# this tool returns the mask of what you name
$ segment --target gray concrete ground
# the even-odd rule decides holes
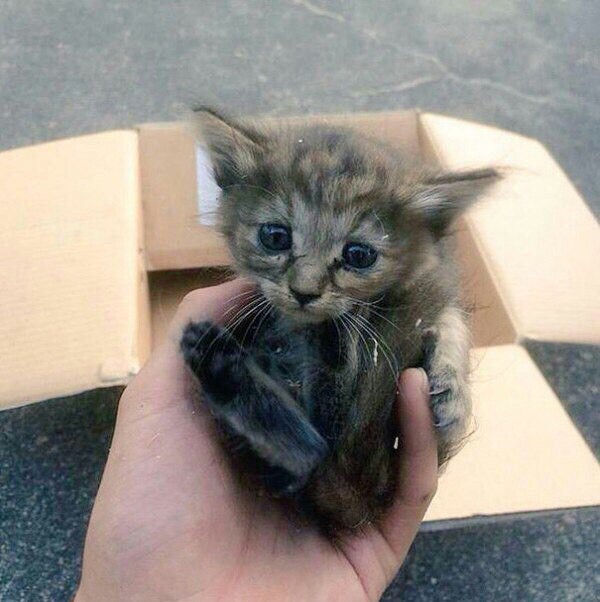
[[[596,177],[600,145],[600,3],[595,0],[455,1],[336,0],[238,1],[230,0],[3,0],[0,4],[0,149],[145,121],[177,118],[184,107],[199,100],[245,113],[295,114],[311,112],[356,111],[416,107],[494,124],[538,138],[552,151],[596,212],[600,213],[600,180]],[[104,391],[73,399],[57,400],[0,414],[0,597],[1,601],[67,600],[75,587],[85,526],[109,444],[117,391]],[[599,512],[595,508],[421,534],[406,565],[386,595],[385,600],[501,600],[586,601],[600,598]],[[600,351],[584,346],[532,344],[528,347],[595,451],[599,449],[598,412]]]

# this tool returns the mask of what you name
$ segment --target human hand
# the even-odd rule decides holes
[[[243,292],[246,285],[240,280],[193,292],[182,302],[168,336],[122,395],[110,452],[89,524],[84,551],[82,576],[75,602],[235,601],[336,600],[364,602],[378,600],[404,560],[437,485],[437,452],[424,371],[409,369],[400,377],[397,410],[400,440],[398,489],[394,504],[380,526],[371,525],[340,540],[335,546],[311,528],[298,529],[274,500],[252,494],[235,479],[216,437],[212,420],[202,406],[200,389],[183,362],[178,343],[184,325],[191,320],[224,320],[229,300]]]

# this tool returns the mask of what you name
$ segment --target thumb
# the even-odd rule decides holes
[[[397,416],[399,432],[399,446],[398,475],[397,488],[394,502],[381,526],[381,530],[392,550],[398,563],[402,563],[420,526],[423,517],[436,491],[438,468],[437,443],[429,402],[428,381],[425,371],[421,369],[408,369],[400,376],[397,404]]]

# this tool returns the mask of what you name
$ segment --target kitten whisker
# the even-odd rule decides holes
[[[382,353],[391,371],[394,382],[397,381],[399,371],[396,359],[391,349],[378,332],[368,323],[364,317],[357,315],[351,316],[351,319],[356,320],[357,328],[362,325],[362,328],[380,345]],[[372,358],[374,367],[375,365],[374,358]],[[358,321],[359,317],[363,322]]]
[[[237,311],[228,321],[226,325],[229,331],[233,331],[238,324],[238,318],[247,310],[257,305],[263,297],[259,295],[238,308],[237,307],[231,309],[237,309]]]
[[[402,303],[398,305],[387,305],[385,306],[379,305],[379,302],[385,298],[385,294],[380,297],[374,301],[369,302],[353,297],[349,295],[341,295],[359,305],[370,307],[370,308],[375,307],[380,311],[393,311],[407,306]]]
[[[228,336],[223,340],[222,336],[215,339],[209,346],[206,351],[206,355],[208,355],[210,351],[215,344],[220,341],[223,345],[230,340],[233,336],[233,332],[228,328],[226,332]],[[262,299],[259,304],[253,307],[242,317],[242,321],[253,313],[258,311],[259,308],[263,307],[263,304],[268,303],[267,299]],[[254,320],[256,316],[252,319]]]
[[[229,328],[233,334],[234,330],[253,314],[255,314],[269,302],[263,298],[258,298],[255,302],[251,309],[237,318],[234,323],[229,326]],[[250,324],[248,324],[243,332],[246,332],[250,326]],[[255,318],[256,314],[252,317]]]
[[[241,312],[250,305],[256,301],[254,298],[250,303],[245,303],[238,311],[234,316],[234,318]],[[196,351],[201,344],[203,340],[207,335],[209,331],[207,331],[195,344],[194,348]],[[234,296],[227,301],[231,301],[248,293],[252,293],[254,291],[244,291],[244,292]],[[237,305],[233,305],[230,309],[223,313],[224,318],[228,313],[237,308]],[[259,297],[259,295],[256,296]]]
[[[349,342],[348,349],[353,350],[355,349],[355,340],[351,330],[350,329],[347,322],[344,318],[344,314],[343,314],[339,316],[340,320],[340,322],[348,336]],[[358,362],[358,358],[356,358],[357,360]]]
[[[394,369],[391,371],[397,376],[399,369],[397,359],[393,351],[389,345],[384,339],[382,335],[377,330],[366,318],[360,315],[356,315],[355,318],[360,320],[363,324],[363,326],[375,339],[381,347],[382,353],[387,357],[393,359]]]
[[[262,295],[253,291],[246,291],[228,299],[225,303],[230,303],[237,299],[244,297],[248,297],[242,300],[242,308],[246,306],[250,301],[258,298]],[[239,307],[238,303],[232,303],[231,306],[222,315],[223,318],[231,312]]]
[[[234,330],[256,311],[262,305],[265,300],[260,296],[244,306],[236,313],[231,321],[227,325],[227,330],[228,334],[227,341],[234,337]]]
[[[253,325],[258,318],[264,313],[268,314],[272,306],[269,301],[265,298],[263,304],[259,305],[255,314],[245,330],[240,345],[243,347],[247,336]],[[255,339],[258,330],[253,334]],[[263,319],[259,322],[262,323]]]
[[[371,307],[367,307],[367,310],[371,313],[387,323],[391,326],[398,332],[403,335],[403,331],[395,324],[385,316],[381,314],[378,310]],[[407,345],[411,345],[414,350],[419,350],[419,344],[413,341],[406,340],[404,343]],[[352,297],[347,297],[356,303],[355,304],[360,307],[366,304],[360,300],[356,299]],[[360,316],[367,319],[359,314],[353,314],[356,316]],[[370,321],[369,323],[370,326],[374,327]]]
[[[371,312],[377,316],[381,319],[385,321],[399,332],[402,332],[399,327],[395,324],[388,318],[379,312],[372,305],[351,297],[348,297],[358,306],[365,307]]]
[[[274,306],[270,303],[266,312],[258,324],[255,332],[251,341],[250,342],[250,347],[252,347],[253,346],[257,336],[259,333],[262,326],[262,325],[272,312],[274,310]]]
[[[346,314],[342,317],[348,318],[348,324],[356,333],[359,338],[358,347],[361,351],[365,360],[364,359],[366,365],[370,362],[374,365],[373,357],[369,352],[368,344],[366,340],[362,335],[358,327],[350,318],[350,314]],[[360,342],[364,343],[364,347],[360,346]]]

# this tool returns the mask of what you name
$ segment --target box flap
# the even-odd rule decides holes
[[[600,270],[596,267],[600,253],[600,233],[595,219],[564,173],[542,145],[536,141],[486,126],[432,114],[422,114],[420,120],[423,146],[445,167],[456,169],[492,164],[509,168],[505,181],[482,203],[468,214],[466,222],[473,244],[477,247],[520,338],[594,343],[600,341],[600,321],[597,316],[600,305]]]
[[[0,270],[2,274],[0,308],[0,408],[125,382],[136,371],[143,337],[138,337],[138,317],[144,305],[138,251],[139,170],[137,133],[131,131],[115,131],[0,153]]]
[[[472,376],[476,430],[460,453],[453,459],[440,479],[438,492],[426,516],[426,520],[439,520],[498,514],[587,506],[600,504],[600,466],[551,389],[525,350],[521,346],[507,345],[478,350],[473,355],[474,370]]]

